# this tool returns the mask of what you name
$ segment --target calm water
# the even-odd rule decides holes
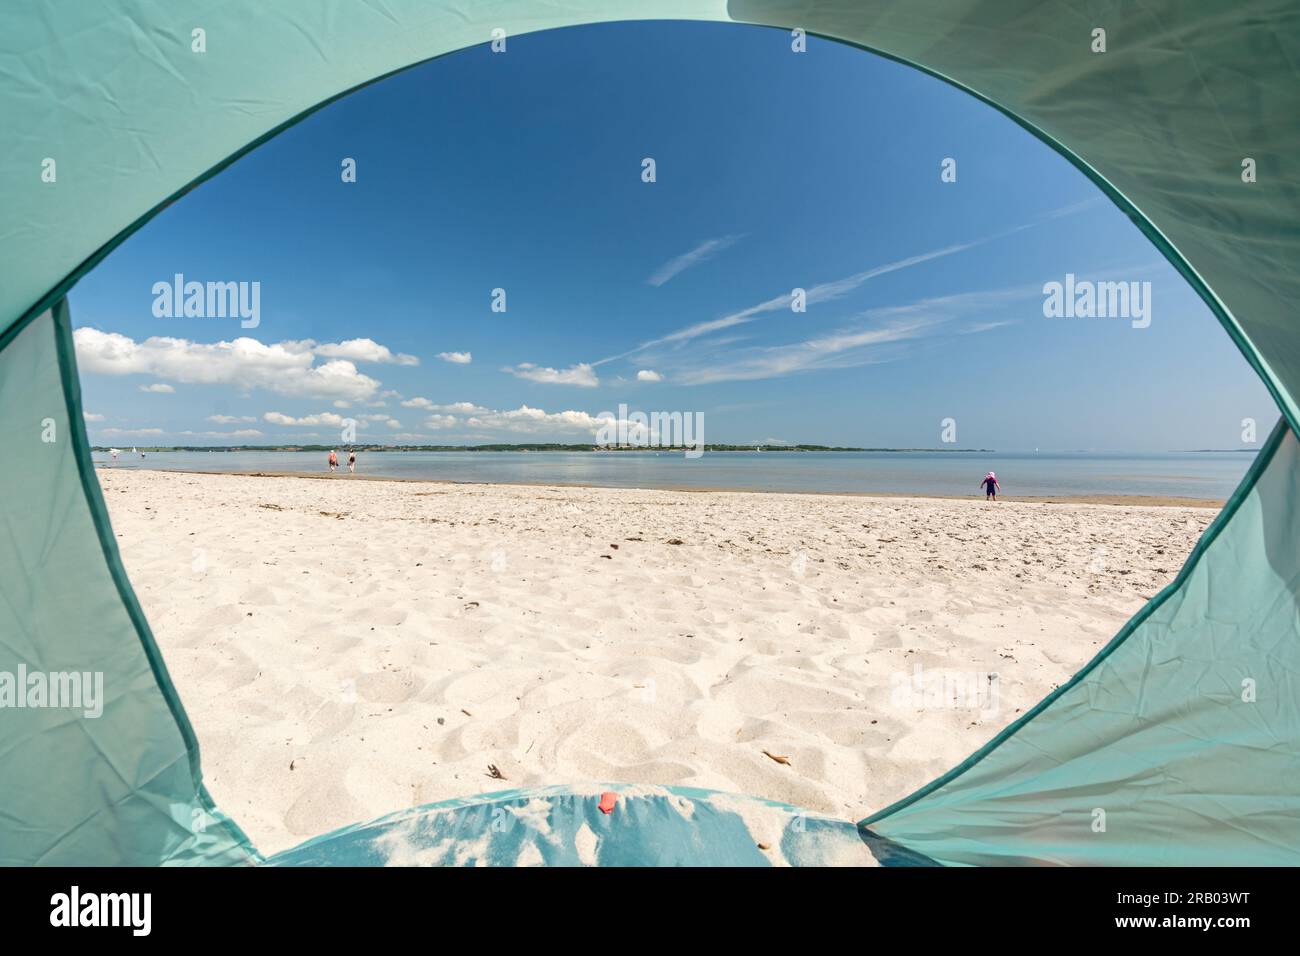
[[[989,469],[996,471],[1005,495],[1140,495],[1227,499],[1256,456],[1241,452],[1198,452],[1141,454],[1045,453],[886,453],[708,452],[693,461],[678,453],[648,451],[605,453],[557,452],[373,452],[358,455],[359,475],[478,482],[565,484],[650,488],[718,488],[773,491],[876,492],[979,496],[979,482]],[[152,452],[143,460],[124,450],[112,467],[214,471],[327,471],[325,454],[314,452]],[[96,463],[109,464],[108,453],[94,453]]]

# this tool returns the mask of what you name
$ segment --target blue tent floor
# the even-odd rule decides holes
[[[276,866],[522,866],[828,866],[918,865],[930,862],[860,829],[854,824],[767,800],[695,788],[604,784],[581,788],[559,787],[513,790],[435,803],[338,830],[271,857],[264,864]],[[600,808],[603,792],[618,795],[613,808],[608,814]]]

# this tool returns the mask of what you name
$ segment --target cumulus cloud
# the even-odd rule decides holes
[[[518,377],[531,381],[546,384],[571,385],[581,387],[595,387],[600,384],[591,364],[579,363],[562,370],[548,367],[540,367],[531,363],[523,363],[513,367],[507,367],[502,370]]]
[[[417,356],[395,352],[369,338],[356,338],[337,343],[318,344],[310,340],[300,343],[319,356],[326,358],[346,359],[356,362],[414,366],[420,364]]]
[[[403,407],[425,409],[430,409],[434,407],[434,403],[427,398],[419,396],[404,400],[400,403]]]
[[[429,432],[451,433],[449,437],[487,439],[500,438],[505,436],[543,438],[561,435],[595,440],[602,428],[610,427],[617,419],[612,412],[605,411],[594,415],[580,410],[549,411],[524,405],[514,409],[493,410],[466,401],[445,405],[432,406],[440,411],[427,417],[421,424],[426,433],[404,432],[394,436],[397,440],[424,441],[433,437]],[[633,439],[650,436],[653,431],[640,422],[627,422],[624,431]],[[444,410],[456,409],[456,415]]]
[[[315,365],[317,346],[309,342],[283,342],[269,345],[248,337],[213,343],[200,343],[174,337],[151,337],[139,342],[121,334],[85,327],[73,332],[79,366],[84,373],[118,375],[144,374],[184,383],[228,385],[244,389],[263,389],[286,395],[336,400],[367,400],[377,392],[380,382],[358,371],[352,361],[337,358]]]
[[[440,359],[453,364],[470,364],[472,360],[472,353],[468,352],[441,352],[436,356]]]
[[[663,380],[663,376],[659,373],[653,370],[647,369],[642,369],[637,372],[637,380],[644,382],[659,382]]]
[[[99,422],[104,420],[105,416],[103,414],[84,412],[83,417],[86,422]]]
[[[358,416],[359,420],[370,422],[381,422],[391,429],[398,429],[402,427],[400,421],[386,414],[366,414]]]
[[[112,427],[99,430],[100,435],[129,436],[145,436],[160,435],[164,434],[164,430],[158,428],[123,429],[121,428]]]
[[[143,385],[139,386],[139,390],[147,393],[168,394],[172,394],[176,391],[173,386],[163,383],[156,383],[148,385]]]
[[[284,426],[320,426],[325,425],[337,427],[342,427],[347,421],[344,417],[331,412],[326,412],[300,417],[294,417],[278,412],[268,412],[263,415],[263,419],[269,423]]]
[[[488,411],[468,417],[464,422],[469,428],[511,432],[534,433],[555,431],[572,432],[595,432],[604,420],[605,416],[593,416],[585,412],[572,410],[552,413],[522,404],[518,409],[501,411]]]
[[[258,419],[254,416],[233,416],[221,414],[208,416],[207,420],[215,423],[222,424],[255,423]]]

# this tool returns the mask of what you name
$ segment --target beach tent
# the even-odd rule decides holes
[[[87,447],[65,294],[84,273],[169,203],[311,111],[377,78],[458,49],[568,25],[655,17],[769,25],[773,44],[789,44],[796,28],[903,62],[963,89],[1011,117],[1070,160],[1119,206],[1200,294],[1270,390],[1283,414],[1247,476],[1177,576],[1078,674],[963,763],[913,795],[855,825],[744,797],[668,788],[608,786],[505,793],[425,807],[318,838],[269,862],[823,863],[860,861],[864,846],[884,862],[958,864],[1300,864],[1300,448],[1296,440],[1300,362],[1300,8],[1291,0],[696,0],[222,0],[38,0],[0,6],[0,444],[12,466],[0,473],[0,864],[261,863],[238,825],[217,810],[203,786],[196,740],[120,561]],[[102,713],[40,704],[78,693],[69,675],[103,675]]]

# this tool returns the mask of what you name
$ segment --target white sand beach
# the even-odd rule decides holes
[[[440,799],[520,786],[608,781],[693,785],[761,796],[854,820],[902,796],[961,760],[1084,664],[1177,570],[1216,511],[1205,508],[714,492],[685,492],[163,473],[104,469],[98,471],[125,563],[200,740],[207,786],[264,852],[274,852],[336,827]],[[943,701],[914,691],[919,673],[954,672]],[[992,688],[963,698],[961,686]]]

